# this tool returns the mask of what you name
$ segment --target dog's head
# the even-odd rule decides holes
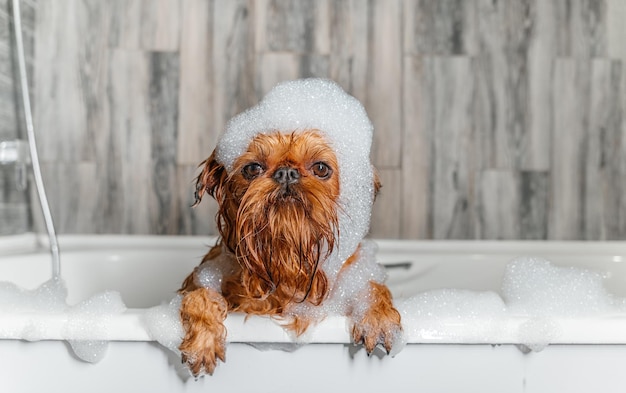
[[[218,227],[226,246],[236,255],[242,266],[266,284],[265,291],[273,292],[279,285],[287,292],[292,291],[296,300],[303,300],[310,295],[313,302],[321,301],[326,291],[326,278],[318,268],[320,264],[333,250],[338,232],[339,168],[336,155],[318,129],[286,133],[276,132],[256,135],[245,153],[236,159],[231,173],[227,174],[223,165],[219,164],[213,155],[203,163],[203,168],[197,179],[195,200],[199,202],[205,192],[213,196],[219,204]]]
[[[322,302],[328,288],[328,279],[334,280],[343,263],[355,250],[368,229],[372,201],[379,184],[369,160],[369,152],[372,136],[372,126],[359,102],[330,81],[311,79],[288,82],[277,86],[256,106],[232,119],[222,135],[214,152],[203,164],[203,169],[197,180],[196,197],[197,203],[206,192],[215,197],[219,205],[217,220],[224,244],[234,253],[251,279],[260,280],[258,295],[263,296],[280,289],[297,301],[308,300],[314,303]]]

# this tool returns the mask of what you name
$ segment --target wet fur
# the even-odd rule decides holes
[[[201,264],[209,263],[219,256],[231,258],[234,273],[222,278],[221,295],[214,290],[198,286],[193,273],[185,280],[180,291],[183,297],[180,313],[185,335],[180,348],[183,358],[194,375],[213,372],[218,359],[224,360],[225,330],[223,323],[227,312],[236,311],[256,315],[282,317],[287,305],[304,302],[319,305],[329,296],[330,284],[320,266],[334,249],[338,230],[338,201],[340,189],[338,163],[335,154],[317,130],[302,132],[260,134],[253,139],[247,151],[236,160],[230,175],[215,158],[215,152],[201,164],[203,169],[197,179],[196,204],[207,193],[215,198],[219,206],[216,218],[221,241],[207,253]],[[355,342],[363,342],[369,353],[380,343],[390,350],[391,340],[383,333],[400,329],[400,315],[392,305],[390,292],[384,285],[370,282],[371,307],[361,321],[355,321],[353,336]],[[300,176],[297,182],[285,188],[279,185],[272,177],[276,170],[285,167],[296,168]],[[292,316],[284,325],[298,335],[302,334],[313,321],[304,316]],[[245,166],[251,163],[260,163],[264,169],[263,173],[254,179],[249,179],[243,174]],[[315,175],[312,165],[324,161],[331,169],[331,176],[323,179]],[[343,266],[353,263],[358,251]],[[376,176],[374,188],[379,189],[380,184]]]

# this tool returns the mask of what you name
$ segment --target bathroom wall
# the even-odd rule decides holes
[[[626,2],[619,0],[335,0],[308,1],[286,0],[59,0],[37,2],[35,27],[34,80],[35,119],[52,210],[60,233],[121,233],[212,234],[215,205],[208,201],[191,210],[194,174],[198,163],[209,154],[227,119],[253,104],[278,81],[309,76],[330,77],[363,102],[376,128],[372,157],[385,185],[373,212],[372,237],[430,239],[618,239],[626,237],[626,23]]]
[[[11,15],[10,0],[0,0],[0,141],[12,141],[19,138],[26,138],[21,103],[17,65],[15,54],[14,34]],[[18,184],[25,184],[16,173],[16,165],[12,164],[0,165],[0,235],[9,235],[22,233],[29,230],[32,225],[28,197],[29,193],[28,188],[19,187]],[[32,1],[23,1],[22,5],[25,54],[28,69],[32,74],[33,68],[33,37],[36,3]]]

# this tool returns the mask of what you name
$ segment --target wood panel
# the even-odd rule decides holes
[[[256,103],[274,85],[283,80],[314,76],[332,78],[363,103],[376,129],[371,157],[386,185],[374,208],[371,235],[378,237],[425,239],[620,239],[626,236],[626,92],[624,2],[620,0],[493,1],[489,0],[148,0],[108,1],[70,0],[46,2],[23,1],[27,50],[32,58],[36,126],[54,213],[60,232],[214,234],[215,204],[207,199],[199,208],[191,209],[196,165],[211,152],[228,119]],[[0,138],[12,137],[21,126],[10,40],[8,1],[0,2]],[[10,194],[11,177],[3,167],[0,223],[19,232],[33,220],[39,226],[37,209],[27,209],[29,202],[21,193]]]

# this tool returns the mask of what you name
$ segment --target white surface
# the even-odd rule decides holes
[[[612,393],[623,392],[626,381],[623,367],[626,362],[626,350],[620,346],[551,346],[539,353],[524,354],[514,346],[468,345],[410,345],[394,358],[367,357],[362,349],[354,354],[354,347],[343,345],[306,345],[292,352],[276,350],[258,350],[246,344],[232,344],[228,347],[227,362],[218,366],[213,376],[207,376],[197,381],[180,377],[177,372],[180,367],[179,361],[154,344],[146,342],[129,343],[111,342],[105,358],[98,364],[90,364],[74,359],[62,341],[47,341],[34,344],[13,340],[0,340],[0,383],[3,392],[88,392],[92,393],[129,392],[296,392],[300,393],[339,392],[477,392],[516,393],[593,392]]]
[[[624,391],[626,376],[621,369],[626,362],[626,320],[622,314],[557,319],[560,333],[543,352],[524,354],[513,344],[520,343],[519,327],[533,321],[525,317],[510,317],[490,320],[449,318],[437,320],[438,330],[420,330],[409,336],[409,345],[395,358],[366,357],[364,352],[350,345],[344,318],[329,317],[308,338],[313,344],[303,346],[294,352],[276,350],[260,351],[242,343],[253,343],[264,348],[294,347],[283,330],[267,318],[250,318],[245,323],[242,315],[232,315],[226,320],[230,343],[227,352],[227,363],[219,366],[215,374],[200,381],[184,381],[174,369],[180,367],[173,354],[151,341],[142,317],[147,308],[171,299],[182,280],[199,262],[212,240],[197,237],[61,236],[62,274],[68,285],[68,303],[76,304],[106,289],[119,291],[129,310],[107,320],[108,327],[94,330],[88,339],[112,340],[101,362],[95,365],[77,361],[62,338],[67,315],[55,313],[14,313],[0,317],[2,330],[17,330],[37,319],[46,326],[46,341],[28,343],[7,335],[0,338],[0,385],[3,391],[61,390],[122,391],[279,391],[296,386],[301,392],[314,391],[331,386],[350,391],[463,391],[549,392]],[[379,255],[382,262],[392,265],[410,263],[410,267],[390,267],[388,282],[396,298],[409,297],[425,291],[447,288],[462,290],[498,292],[507,263],[519,255],[533,255],[548,259],[558,266],[570,266],[603,272],[607,290],[615,296],[626,296],[625,242],[585,243],[553,242],[420,242],[381,241]],[[0,238],[0,281],[10,281],[27,288],[34,288],[48,279],[50,272],[48,252],[33,252],[41,242],[32,235]],[[485,340],[479,329],[502,332],[495,340]],[[557,345],[553,344],[610,344],[606,345]]]

